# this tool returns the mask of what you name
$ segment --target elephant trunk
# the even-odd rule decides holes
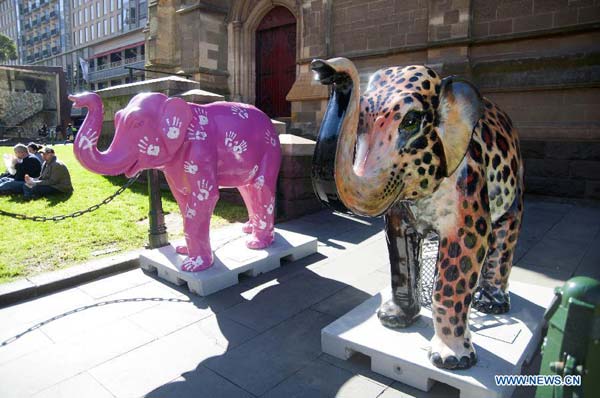
[[[318,74],[322,84],[333,84],[333,91],[320,129],[314,154],[312,175],[314,188],[321,201],[334,209],[342,211],[348,209],[359,215],[378,216],[385,212],[397,199],[401,186],[389,187],[391,169],[384,166],[390,159],[383,159],[379,168],[364,168],[365,161],[369,155],[370,147],[368,136],[365,132],[365,126],[359,126],[360,104],[360,83],[358,73],[352,62],[343,58],[336,58],[327,61],[315,60],[310,67]]]
[[[103,118],[103,106],[101,98],[95,93],[87,92],[81,94],[69,96],[69,99],[74,102],[74,107],[79,108],[88,108],[88,113],[77,135],[73,145],[75,157],[85,168],[93,172],[106,175],[119,175],[131,168],[135,162],[135,157],[128,153],[129,149],[123,145],[119,145],[116,138],[105,152],[100,152],[97,147],[97,143],[101,134]]]

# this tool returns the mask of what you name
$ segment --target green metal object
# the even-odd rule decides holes
[[[591,398],[600,397],[600,281],[586,277],[573,277],[562,286],[555,289],[555,299],[544,315],[548,323],[548,330],[542,346],[542,361],[540,375],[558,375],[562,377],[564,382],[568,380],[577,381],[573,376],[581,376],[581,385],[556,385],[538,386],[536,393],[536,398]]]

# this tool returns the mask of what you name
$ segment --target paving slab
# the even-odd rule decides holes
[[[519,374],[524,363],[532,358],[540,342],[543,319],[543,313],[554,297],[553,289],[515,282],[511,285],[511,311],[505,315],[490,315],[472,311],[470,318],[470,327],[478,356],[478,365],[463,371],[448,371],[434,367],[428,359],[429,340],[434,334],[430,310],[423,308],[420,319],[410,327],[402,330],[393,330],[382,326],[377,317],[376,312],[380,305],[392,296],[389,289],[370,299],[322,330],[322,351],[339,358],[347,359],[357,352],[370,357],[372,370],[424,391],[430,390],[435,382],[445,383],[460,390],[460,397],[510,397],[514,389],[509,387],[503,388],[495,385],[494,375]]]
[[[265,331],[331,295],[346,286],[338,281],[322,277],[310,271],[306,271],[293,278],[285,280],[279,284],[276,280],[273,285],[267,287],[254,297],[223,312],[222,315],[237,322],[260,332]]]
[[[30,396],[102,363],[109,361],[151,341],[154,337],[127,320],[121,320],[78,336],[68,341],[55,344],[0,365],[0,396],[5,398]]]
[[[326,362],[317,359],[263,395],[266,398],[292,397],[303,398],[323,397],[356,398],[376,398],[386,389],[386,385],[379,384],[359,375],[354,374],[343,369],[333,366]]]
[[[522,266],[532,266],[554,270],[558,270],[567,271],[572,274],[574,272],[589,248],[589,243],[578,241],[574,241],[558,240],[545,237],[528,251],[517,263]]]
[[[254,396],[222,377],[210,370],[204,367],[198,367],[197,369],[184,373],[184,375],[173,380],[149,392],[144,396],[147,398],[163,398],[167,397],[188,398],[208,397],[239,398],[252,398]]]
[[[175,252],[176,243],[158,249],[148,250],[140,254],[140,267],[151,272],[156,271],[159,277],[177,285],[187,284],[190,292],[202,296],[206,296],[234,285],[238,283],[241,274],[253,277],[280,267],[281,263],[295,261],[317,252],[317,239],[310,236],[287,231],[276,228],[274,242],[271,246],[262,250],[252,250],[247,248],[245,242],[245,235],[241,236],[235,231],[220,244],[211,238],[211,244],[214,249],[214,264],[208,269],[201,272],[185,272],[180,270],[180,264],[186,257]]]
[[[89,369],[89,373],[116,397],[133,397],[142,396],[171,381],[187,372],[192,371],[205,359],[223,354],[225,349],[217,344],[213,338],[205,335],[198,325],[194,324],[177,331],[161,339],[156,340],[132,350],[110,361]]]
[[[300,313],[274,327],[251,340],[229,351],[224,355],[206,360],[204,365],[254,395],[259,396],[265,393],[307,365],[321,354],[320,341],[320,329],[334,319],[330,316],[310,310],[305,310]]]
[[[86,398],[113,398],[115,397],[90,375],[86,372],[84,372],[57,384],[47,389],[41,391],[33,396],[35,398],[56,398],[75,397],[83,395]]]

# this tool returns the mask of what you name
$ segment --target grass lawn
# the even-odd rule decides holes
[[[108,251],[113,254],[146,245],[148,226],[147,219],[149,208],[146,184],[136,183],[108,204],[91,213],[76,218],[55,222],[37,222],[13,219],[5,216],[0,216],[0,283],[46,271],[62,268],[98,257],[96,252]],[[24,203],[21,195],[0,196],[0,209],[10,212],[30,215],[49,216],[66,214],[85,209],[101,201],[112,194],[128,180],[123,177],[107,177],[88,172],[77,162],[70,145],[55,145],[57,157],[66,164],[70,172],[74,188],[73,196],[61,195],[51,199],[44,198]],[[220,201],[213,216],[212,223],[213,228],[233,222],[247,220],[247,214],[244,207]],[[179,209],[170,192],[163,192],[163,208],[165,212],[179,215]],[[170,240],[181,237],[181,232],[168,231]],[[13,153],[12,147],[0,147],[0,156],[5,153]]]

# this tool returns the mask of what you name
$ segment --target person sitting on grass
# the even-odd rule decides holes
[[[62,193],[73,193],[73,188],[69,172],[66,166],[58,160],[52,147],[46,146],[42,152],[44,162],[39,178],[33,178],[27,175],[25,177],[25,183],[22,188],[25,200],[35,199],[39,197]]]
[[[37,144],[33,142],[30,142],[27,146],[28,152],[33,155],[39,160],[40,164],[44,163],[43,162],[42,154],[40,151],[41,148],[42,150],[42,146]]]
[[[13,147],[15,156],[11,158],[11,156],[5,157],[10,164],[7,164],[8,172],[0,175],[0,194],[21,193],[25,182],[25,174],[35,178],[40,175],[41,167],[42,166],[39,160],[33,155],[28,153],[27,147],[23,144],[19,143]]]

